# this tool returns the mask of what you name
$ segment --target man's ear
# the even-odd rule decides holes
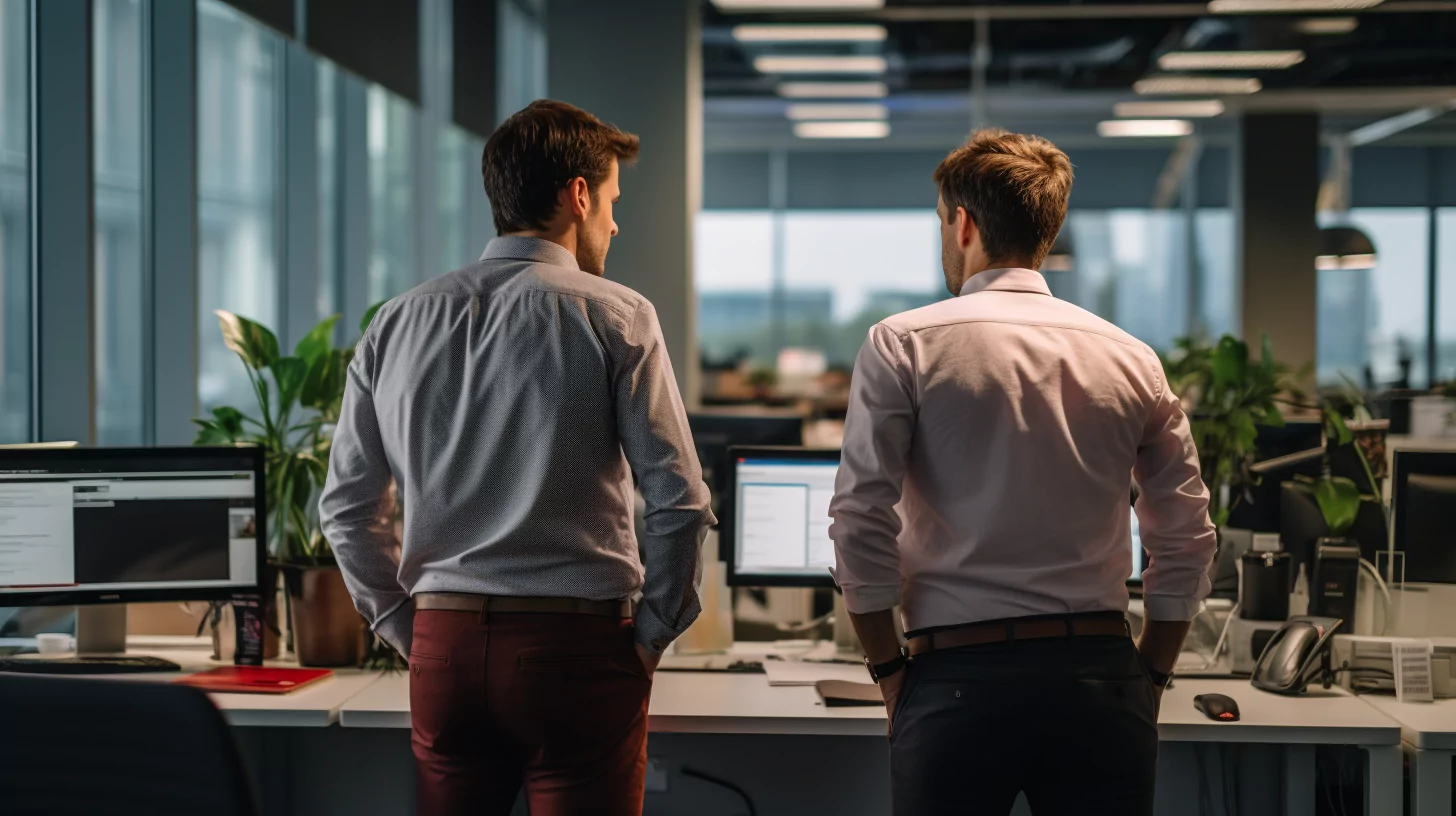
[[[956,234],[958,246],[963,250],[969,247],[977,237],[978,227],[964,207],[957,207],[956,214]]]
[[[591,198],[589,186],[583,177],[578,177],[569,181],[559,194],[559,204],[562,212],[570,216],[575,220],[584,220],[590,208]]]

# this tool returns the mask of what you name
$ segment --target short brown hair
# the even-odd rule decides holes
[[[1038,269],[1053,245],[1065,219],[1073,178],[1072,166],[1065,153],[1043,138],[992,129],[978,131],[961,147],[949,154],[936,169],[933,176],[951,217],[958,206],[964,208],[980,230],[985,251],[991,260],[1028,259]]]
[[[494,225],[498,235],[545,227],[558,208],[558,193],[577,177],[584,178],[593,195],[608,176],[613,158],[626,165],[636,159],[641,143],[637,136],[623,131],[570,104],[552,100],[538,100],[508,118],[490,137],[483,151],[482,168],[485,189],[492,206]]]

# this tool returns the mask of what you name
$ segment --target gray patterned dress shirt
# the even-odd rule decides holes
[[[624,599],[643,592],[636,618],[637,642],[659,652],[692,623],[700,609],[696,590],[701,539],[714,517],[653,305],[626,287],[583,272],[569,251],[545,240],[503,236],[492,240],[478,263],[435,279],[389,302],[376,315],[352,362],[321,504],[323,527],[357,607],[380,637],[407,656],[411,642],[415,592],[455,592],[510,596],[561,596],[595,600]],[[634,477],[646,503],[646,535],[641,559],[633,527]],[[389,521],[391,480],[405,508],[402,542]]]

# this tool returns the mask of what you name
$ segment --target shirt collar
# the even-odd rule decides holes
[[[490,240],[481,257],[481,261],[496,259],[516,259],[579,270],[578,262],[572,253],[560,245],[545,239],[521,236],[499,236]]]
[[[1043,276],[1035,270],[1018,268],[1003,268],[983,271],[973,276],[965,282],[960,292],[961,297],[985,291],[1018,292],[1051,296],[1052,294]]]

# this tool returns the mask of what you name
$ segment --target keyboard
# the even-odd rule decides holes
[[[0,658],[0,672],[25,673],[57,675],[97,675],[180,672],[181,666],[171,661],[152,656],[109,655],[103,656],[69,656],[52,658],[32,655]]]

